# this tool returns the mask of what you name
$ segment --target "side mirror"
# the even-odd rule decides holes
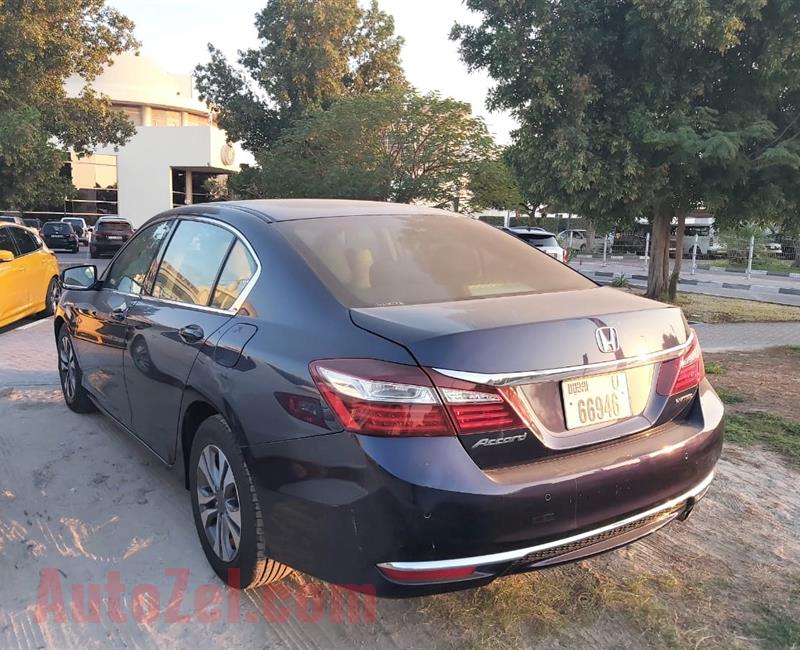
[[[97,282],[97,268],[93,265],[85,265],[66,268],[61,275],[61,283],[63,288],[67,290],[88,290],[94,288]]]
[[[9,262],[13,261],[16,258],[13,252],[6,250],[0,250],[0,263]]]

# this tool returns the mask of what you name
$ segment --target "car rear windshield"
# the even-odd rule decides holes
[[[541,293],[589,288],[597,286],[585,277],[511,236],[486,224],[464,217],[441,215],[401,215],[397,216],[358,216],[311,219],[282,222],[277,226],[339,301],[348,307],[366,307],[454,301],[519,294]]]
[[[48,234],[69,234],[73,232],[73,229],[70,224],[66,223],[60,223],[56,222],[54,223],[46,223],[43,227],[43,233]]]
[[[518,237],[530,245],[538,247],[555,247],[559,246],[555,238],[552,234],[544,233],[515,233]]]
[[[132,229],[129,223],[123,222],[112,222],[101,222],[96,225],[96,230],[104,232],[130,232]]]

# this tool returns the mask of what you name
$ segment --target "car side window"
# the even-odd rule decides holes
[[[20,228],[12,227],[8,229],[16,242],[19,251],[19,255],[25,255],[34,252],[40,248],[41,248],[41,243],[30,233]]]
[[[257,271],[257,264],[241,240],[236,241],[226,261],[214,292],[211,302],[212,307],[226,310],[230,309]]]
[[[152,292],[153,297],[193,305],[208,306],[216,278],[234,240],[234,235],[226,229],[205,222],[182,220],[179,224],[161,261]]]
[[[171,230],[172,222],[167,221],[155,224],[140,231],[122,250],[113,263],[104,281],[104,287],[126,293],[139,295],[143,290],[149,269],[165,238]]]
[[[9,232],[10,228],[2,227],[4,228],[0,228],[0,250],[11,251],[9,252],[13,253],[16,257],[18,253],[13,241]]]

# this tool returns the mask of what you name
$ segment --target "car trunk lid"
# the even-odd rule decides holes
[[[463,388],[468,384],[503,386],[499,390],[520,415],[523,425],[484,433],[479,431],[460,432],[465,448],[482,468],[514,464],[634,433],[654,425],[662,415],[668,401],[654,391],[659,359],[687,344],[689,332],[680,309],[610,288],[591,289],[482,299],[445,303],[351,309],[351,319],[360,327],[404,346],[429,373],[436,385]],[[587,390],[607,400],[616,393],[626,406],[602,421],[576,424],[580,405],[571,396],[570,390]],[[613,328],[618,346],[613,352],[601,351],[598,331]],[[582,385],[588,374],[589,384]]]

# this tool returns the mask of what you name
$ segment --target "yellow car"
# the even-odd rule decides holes
[[[29,228],[10,223],[0,222],[0,327],[32,314],[43,312],[48,315],[54,312],[60,296],[59,269],[55,254],[49,250],[38,235]]]

